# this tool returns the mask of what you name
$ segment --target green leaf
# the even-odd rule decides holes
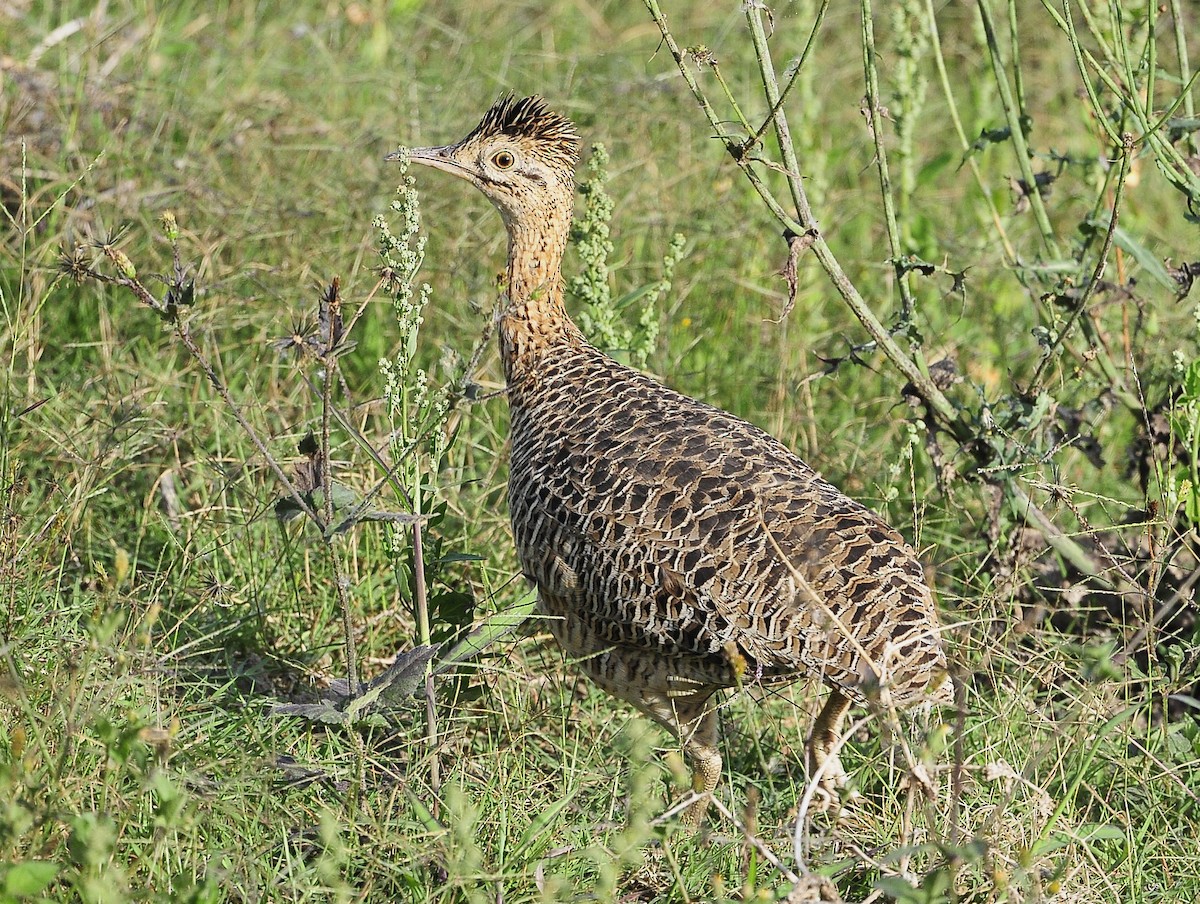
[[[904,879],[898,876],[885,876],[875,880],[875,888],[900,902],[907,904],[940,904],[948,900],[946,893],[949,884],[946,875],[940,870],[928,875],[919,887],[915,888]]]
[[[486,561],[484,557],[480,555],[467,553],[448,553],[439,557],[431,563],[438,566],[468,562],[481,562]]]
[[[573,795],[568,794],[547,808],[534,819],[525,830],[514,849],[512,856],[528,860],[535,859],[540,856],[551,835],[547,835],[548,829],[559,824],[559,816],[573,801]]]
[[[288,522],[299,516],[304,510],[292,495],[287,495],[277,499],[274,509],[277,518],[284,522]],[[306,502],[311,506],[312,503],[311,494],[303,494]]]
[[[1188,519],[1194,524],[1200,524],[1200,487],[1194,484],[1190,484],[1188,494],[1185,500],[1185,513]]]
[[[1089,842],[1104,840],[1122,841],[1126,839],[1126,833],[1120,827],[1105,823],[1092,823],[1081,826],[1077,831],[1077,836],[1080,841]]]
[[[1116,827],[1108,824],[1085,824],[1075,831],[1070,833],[1062,832],[1054,832],[1048,837],[1036,843],[1031,850],[1033,857],[1040,857],[1066,847],[1074,843],[1082,843],[1086,844],[1101,840],[1125,840],[1125,833]]]
[[[1196,697],[1185,694],[1178,694],[1170,694],[1170,699],[1188,706],[1200,713],[1200,701]]]
[[[416,646],[411,650],[400,653],[389,667],[368,685],[365,691],[347,703],[346,716],[352,720],[377,711],[402,708],[421,685],[427,664],[436,652],[436,646]]]
[[[888,261],[902,274],[910,272],[916,272],[924,276],[930,276],[936,273],[937,267],[914,254],[905,254],[897,258],[893,258]]]
[[[445,827],[433,814],[429,808],[413,791],[409,790],[407,796],[416,813],[418,819],[423,825],[426,831],[431,834],[437,834],[445,831]]]
[[[1054,401],[1052,397],[1046,392],[1040,392],[1036,398],[1027,415],[1021,419],[1024,425],[1032,429],[1040,426],[1049,413]]]
[[[272,715],[283,716],[297,716],[311,721],[329,724],[345,724],[348,720],[348,715],[334,706],[330,701],[326,700],[313,704],[282,704],[274,706],[271,711]]]
[[[623,295],[613,303],[614,307],[619,310],[627,307],[633,303],[657,290],[659,284],[655,283],[650,283],[634,289],[628,292]]]
[[[903,878],[896,876],[883,876],[875,881],[874,888],[899,901],[913,901],[916,890]]]
[[[925,188],[937,178],[939,174],[956,161],[956,155],[947,150],[932,157],[922,166],[917,175],[916,182],[918,188]]]
[[[973,143],[971,148],[964,154],[960,163],[960,168],[972,156],[982,151],[990,144],[998,144],[1007,141],[1011,136],[1010,128],[1006,126],[994,129],[982,128],[978,137]]]
[[[1170,275],[1162,262],[1153,252],[1119,225],[1113,231],[1113,240],[1115,244],[1134,258],[1144,272],[1160,285],[1168,289],[1174,294],[1179,290],[1179,285]],[[1097,218],[1086,220],[1088,225],[1098,230],[1102,234],[1109,229],[1109,221],[1105,218]]]
[[[60,864],[48,861],[32,860],[13,865],[7,872],[4,879],[4,891],[6,895],[17,897],[31,897],[39,894],[56,878]]]
[[[1186,401],[1193,401],[1200,400],[1200,360],[1192,362],[1185,371],[1182,383]]]
[[[439,624],[439,632],[450,636],[455,635],[463,628],[471,624],[475,609],[475,599],[473,595],[459,591],[443,591],[433,595],[430,601],[430,611],[435,614]]]
[[[502,637],[516,630],[534,611],[537,601],[537,590],[531,589],[513,606],[489,617],[439,659],[435,672],[439,674],[448,671],[456,665],[473,658]]]
[[[357,491],[335,480],[330,481],[331,494],[334,510],[339,511],[359,502],[360,497]],[[323,495],[320,495],[318,490],[318,498],[323,500]]]
[[[1176,133],[1179,136],[1196,131],[1200,131],[1200,118],[1194,117],[1173,117],[1167,120],[1167,127],[1172,133]],[[1172,141],[1177,140],[1177,138],[1172,138]]]

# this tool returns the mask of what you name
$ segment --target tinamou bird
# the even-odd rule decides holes
[[[542,98],[503,96],[466,137],[453,145],[407,149],[391,155],[469,180],[498,208],[508,233],[507,296],[496,325],[511,414],[511,461],[508,495],[515,546],[523,571],[537,586],[540,610],[563,649],[594,682],[675,733],[692,768],[697,799],[683,815],[691,824],[700,821],[721,775],[718,702],[727,688],[815,676],[832,690],[806,741],[808,764],[829,791],[845,783],[834,748],[850,704],[884,688],[898,707],[948,699],[949,685],[935,605],[921,565],[901,535],[870,510],[841,493],[775,438],[737,417],[665,387],[592,347],[566,312],[560,268],[571,222],[579,138],[571,121],[548,108]]]

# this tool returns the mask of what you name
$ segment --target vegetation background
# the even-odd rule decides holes
[[[147,2],[0,4],[0,750],[0,900],[803,901],[1200,901],[1200,726],[1197,721],[1196,523],[1200,520],[1200,318],[1190,281],[1200,273],[1194,59],[1200,58],[1200,19],[1188,3],[881,3],[867,35],[860,4],[665,4],[666,21],[730,134],[768,121],[751,21],[765,22],[779,73],[802,54],[820,10],[825,18],[784,107],[820,230],[876,316],[947,397],[951,417],[921,399],[832,288],[812,250],[798,251],[794,300],[783,276],[790,246],[690,94],[646,7],[622,2]],[[485,337],[506,246],[500,220],[469,187],[420,172],[418,200],[383,156],[398,145],[453,142],[503,90],[544,94],[608,152],[590,173],[580,249],[567,258],[582,321],[602,340],[672,385],[772,431],[847,492],[879,510],[919,547],[935,576],[962,689],[960,706],[900,731],[877,712],[842,753],[865,798],[842,817],[807,813],[793,839],[804,784],[801,745],[820,690],[810,685],[735,695],[724,718],[727,778],[710,834],[693,839],[655,820],[680,793],[680,758],[640,717],[579,681],[536,621],[456,664],[445,653],[475,625],[488,640],[529,606],[506,527],[506,414],[496,353]],[[376,679],[397,654],[414,669],[364,703],[346,674],[347,630],[364,678]],[[757,170],[771,191],[788,194],[773,130],[764,130]],[[265,450],[329,528],[349,509],[340,534],[300,518]],[[420,649],[442,642],[423,706]],[[159,311],[129,291],[149,286]]]

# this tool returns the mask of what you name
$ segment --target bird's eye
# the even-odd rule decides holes
[[[510,151],[503,150],[496,153],[492,159],[493,164],[498,168],[504,170],[511,168],[515,163],[515,157]]]

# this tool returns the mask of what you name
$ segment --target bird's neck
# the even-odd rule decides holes
[[[564,307],[561,267],[569,224],[569,214],[561,217],[538,218],[536,222],[509,222],[508,287],[509,302],[499,319],[499,342],[508,385],[524,381],[533,372],[544,353],[555,346],[573,343],[582,339],[578,329],[568,316]]]

